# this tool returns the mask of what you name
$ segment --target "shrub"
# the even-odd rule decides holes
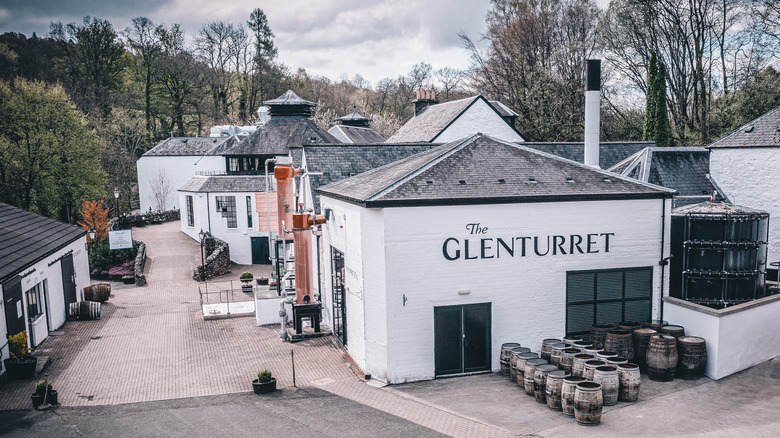
[[[267,369],[258,373],[258,382],[261,383],[266,383],[271,381],[272,379],[272,373],[268,370]]]
[[[42,380],[41,380],[36,384],[35,389],[35,393],[40,394],[45,394],[48,386],[48,391],[51,395],[52,390],[53,392],[53,387],[51,383],[46,379]]]
[[[128,273],[132,273],[135,258],[137,254],[139,243],[133,240],[133,248],[129,249],[114,250],[110,250],[108,241],[107,239],[102,241],[94,243],[89,246],[89,263],[93,273],[99,273],[110,270],[112,267],[116,267],[128,262],[131,266]]]
[[[248,272],[243,272],[240,276],[240,280],[243,281],[250,281],[254,278],[252,273]]]
[[[25,359],[29,351],[33,350],[27,347],[27,335],[26,330],[14,335],[8,337],[9,341],[10,357],[17,361],[21,361]]]

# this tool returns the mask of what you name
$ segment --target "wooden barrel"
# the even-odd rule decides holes
[[[590,360],[585,362],[584,374],[582,375],[588,380],[593,380],[595,370],[597,367],[606,365],[606,362],[599,360]]]
[[[548,373],[545,389],[547,406],[552,410],[562,410],[561,394],[563,379],[569,376],[569,374],[562,370],[556,370]]]
[[[535,366],[534,381],[534,392],[537,403],[546,404],[546,383],[548,374],[553,371],[557,371],[559,369],[554,365],[550,364]]]
[[[509,369],[510,367],[510,377],[514,382],[517,378],[517,370],[516,366],[517,360],[517,354],[523,353],[530,352],[530,348],[524,347],[516,347],[510,350]]]
[[[574,376],[580,377],[584,376],[585,364],[587,361],[595,359],[595,356],[590,354],[579,354],[574,357],[571,374]]]
[[[677,337],[678,359],[676,373],[677,377],[688,380],[697,379],[703,376],[706,369],[707,359],[706,342],[704,338],[689,336]]]
[[[572,348],[577,348],[581,350],[592,347],[592,342],[588,341],[581,340],[573,343]]]
[[[559,368],[569,374],[571,374],[575,355],[582,353],[581,350],[574,348],[567,348],[561,351],[561,356]]]
[[[650,338],[652,335],[657,333],[656,330],[649,328],[640,328],[633,331],[634,351],[634,358],[633,363],[636,363],[639,367],[641,372],[647,372],[647,367],[646,356]]]
[[[74,303],[70,303],[68,311],[68,317],[83,320],[92,320],[101,318],[102,314],[102,307],[101,303],[92,301],[81,301]]]
[[[595,367],[593,382],[601,384],[603,396],[603,404],[607,406],[616,404],[618,400],[619,390],[619,380],[617,368],[613,366],[601,366],[596,368]]]
[[[575,390],[574,399],[574,415],[577,423],[583,425],[596,425],[600,423],[603,406],[603,398],[601,385],[597,383],[588,381],[578,383]]]
[[[541,358],[537,359],[530,359],[526,360],[524,370],[524,388],[527,395],[533,396],[535,395],[534,388],[534,379],[535,375],[536,367],[548,364],[546,360]]]
[[[597,359],[605,361],[609,358],[618,356],[618,353],[614,351],[603,350],[599,350],[596,355]]]
[[[638,322],[630,321],[623,321],[618,323],[618,329],[632,331],[634,330],[642,327],[642,324]]]
[[[675,373],[678,358],[676,344],[676,337],[664,334],[656,334],[651,336],[647,353],[647,359],[648,375],[651,380],[664,382],[673,380]]]
[[[560,366],[561,355],[563,350],[567,348],[567,345],[562,342],[558,343],[552,345],[551,355],[550,359],[550,363],[556,366]]]
[[[606,335],[608,331],[613,329],[615,325],[609,324],[593,324],[591,328],[590,336],[590,340],[595,348],[603,348]]]
[[[568,376],[563,379],[561,393],[561,402],[563,414],[570,417],[574,417],[574,395],[577,384],[586,381],[585,377],[577,376]]]
[[[109,299],[111,290],[111,285],[108,283],[97,283],[86,287],[83,289],[84,301],[91,301],[104,302]]]
[[[618,374],[620,387],[619,394],[619,400],[626,402],[634,402],[638,400],[641,382],[641,378],[639,366],[637,364],[629,363],[618,365]]]
[[[618,353],[618,356],[624,357],[631,361],[634,356],[632,333],[633,331],[617,329],[615,330],[610,330],[607,334],[605,340],[604,349]]]
[[[683,326],[675,325],[668,325],[661,328],[660,332],[677,338],[685,336],[685,331]]]
[[[652,319],[647,321],[644,325],[645,328],[648,328],[656,330],[656,331],[660,331],[663,327],[668,325],[668,321],[656,319]]]
[[[585,354],[589,354],[594,356],[595,357],[596,357],[598,352],[603,350],[603,348],[596,348],[592,346],[591,347],[587,347],[582,349],[582,352]]]
[[[501,349],[500,353],[500,357],[501,373],[508,376],[510,372],[509,368],[509,364],[511,349],[517,347],[521,347],[520,343],[510,342],[508,343],[503,343]]]
[[[552,345],[556,344],[561,342],[561,339],[549,338],[543,340],[540,356],[543,359],[550,361],[551,354],[552,350]]]
[[[581,337],[577,336],[565,336],[562,340],[563,343],[567,344],[567,347],[572,347],[574,343],[574,342],[581,341]]]
[[[526,360],[533,359],[539,359],[539,354],[532,352],[525,353],[520,353],[516,355],[516,380],[517,384],[524,387],[524,372]]]
[[[618,356],[614,356],[616,357],[611,357],[606,359],[607,364],[610,366],[616,366],[620,364],[624,364],[629,362],[626,358]]]

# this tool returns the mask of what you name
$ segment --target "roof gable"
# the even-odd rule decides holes
[[[731,148],[754,147],[775,147],[780,146],[780,107],[778,107],[738,128],[722,138],[710,144],[708,148]]]
[[[143,154],[144,157],[161,156],[198,156],[203,155],[222,144],[227,139],[223,137],[171,137],[161,141],[153,148]]]
[[[362,127],[346,125],[336,125],[329,129],[328,132],[330,134],[339,141],[343,143],[385,143],[385,138],[369,127]]]
[[[68,224],[46,217],[0,202],[0,283],[7,279],[85,235],[87,231],[82,228]]]
[[[628,157],[649,146],[655,146],[655,142],[599,142],[599,166],[603,169],[608,169],[614,166]],[[523,142],[522,145],[528,147],[580,163],[584,163],[584,143],[580,142]]]
[[[370,207],[392,206],[524,202],[555,200],[568,200],[669,197],[673,191],[619,176],[521,146],[505,142],[486,136],[478,135],[450,143],[391,164],[327,186],[320,189],[321,194],[343,199]]]
[[[327,143],[340,143],[337,139],[314,123],[311,119],[300,117],[272,117],[269,121],[262,127],[253,132],[242,141],[225,150],[222,154],[228,156],[251,155],[286,155],[290,148],[306,144]]]

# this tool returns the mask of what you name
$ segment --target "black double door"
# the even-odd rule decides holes
[[[3,284],[3,296],[6,320],[6,326],[8,335],[15,335],[26,330],[23,307],[22,294],[21,277],[17,277]]]
[[[69,254],[61,259],[61,270],[65,303],[66,312],[70,304],[78,301],[76,284],[74,272],[74,267],[72,254]]]
[[[434,307],[435,340],[435,374],[438,376],[487,371],[491,370],[491,305],[487,303],[478,304]]]
[[[251,242],[252,264],[265,264],[263,265],[271,264],[270,258],[269,247],[269,242],[268,237],[251,237]]]

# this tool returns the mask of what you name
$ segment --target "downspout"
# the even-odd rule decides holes
[[[265,161],[266,193],[266,211],[268,230],[269,236],[268,240],[269,252],[269,257],[274,252],[272,249],[273,246],[272,241],[271,221],[270,214],[270,195],[269,193],[271,189],[270,178],[268,166],[270,162],[276,163],[276,158],[272,158]],[[276,272],[273,268],[271,272]],[[276,256],[278,260],[278,253]]]
[[[666,198],[662,198],[662,207],[661,250],[661,258],[659,264],[661,268],[660,291],[660,320],[663,321],[663,308],[664,304],[663,300],[664,294],[664,287],[665,267],[668,262],[668,258],[664,258],[665,234],[665,226]]]
[[[207,211],[208,231],[210,235],[211,233],[210,214],[210,207],[209,192],[206,192],[207,198]]]

